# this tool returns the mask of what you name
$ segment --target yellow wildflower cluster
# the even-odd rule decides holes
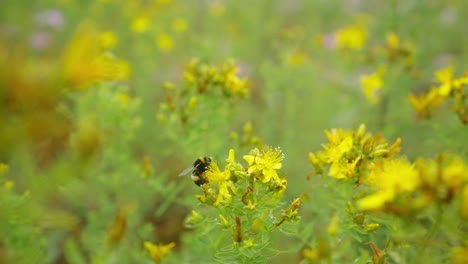
[[[346,131],[342,129],[333,129],[330,131],[324,130],[329,143],[323,146],[324,150],[314,153],[309,153],[309,160],[314,167],[316,173],[321,174],[328,168],[328,175],[337,179],[354,178],[362,176],[362,171],[367,169],[375,160],[389,158],[398,153],[400,148],[401,140],[397,139],[391,146],[379,135],[366,134],[365,125],[362,124],[357,131]]]
[[[448,203],[459,197],[461,206],[460,213],[464,218],[468,219],[468,198],[465,194],[468,190],[468,165],[461,159],[456,157],[444,155],[440,155],[436,160],[419,159],[412,164],[403,158],[399,158],[391,160],[382,160],[374,165],[367,176],[362,181],[367,185],[372,186],[375,190],[373,193],[358,200],[358,205],[361,210],[379,210],[402,215],[424,208],[434,203]]]
[[[279,177],[278,171],[282,166],[281,161],[285,158],[280,149],[269,149],[262,151],[256,148],[251,151],[249,155],[243,155],[249,166],[246,170],[241,164],[236,163],[234,150],[230,149],[228,159],[226,159],[226,166],[222,171],[214,160],[211,164],[209,169],[204,176],[208,182],[202,186],[204,192],[204,196],[196,196],[200,201],[216,206],[222,205],[226,206],[232,203],[232,196],[237,194],[239,185],[246,182],[254,182],[259,181],[266,186],[268,191],[272,191],[275,196],[280,197],[286,188],[286,180]],[[253,207],[255,206],[244,199],[242,202],[247,206]]]
[[[260,151],[257,147],[251,151],[251,153],[243,157],[246,162],[248,163],[249,167],[247,171],[250,175],[259,179],[264,183],[272,183],[279,187],[286,188],[279,176],[277,171],[282,168],[282,163],[281,163],[284,158],[284,156],[280,149],[272,149],[270,148],[265,151]]]
[[[159,121],[163,122],[167,120],[166,116],[175,114],[182,124],[185,125],[189,117],[195,113],[200,96],[221,95],[228,98],[243,98],[247,96],[249,92],[248,84],[247,80],[238,76],[238,69],[230,60],[218,67],[214,65],[202,63],[197,59],[192,59],[186,66],[183,74],[185,83],[179,87],[169,82],[164,84],[164,88],[166,92],[165,97],[165,102],[161,104],[157,117]]]
[[[196,198],[205,204],[219,208],[215,215],[220,227],[226,230],[230,230],[233,242],[238,244],[242,242],[245,248],[257,247],[258,237],[254,236],[260,231],[270,232],[281,227],[285,222],[292,223],[300,220],[299,211],[303,197],[294,199],[285,209],[280,201],[286,188],[286,180],[280,177],[278,172],[281,168],[284,156],[280,149],[267,148],[261,149],[254,148],[249,154],[242,156],[249,166],[245,167],[236,161],[235,152],[231,148],[224,170],[220,169],[218,163],[212,161],[209,168],[202,176],[206,181],[201,187],[204,195],[197,195]],[[193,211],[186,221],[188,227],[203,226],[202,222],[210,220]],[[277,209],[281,209],[281,213],[276,214]]]
[[[397,34],[393,32],[389,32],[386,36],[386,43],[377,45],[369,51],[368,57],[369,61],[385,61],[385,63],[378,68],[374,73],[367,75],[361,75],[360,80],[362,90],[369,103],[374,104],[379,103],[387,89],[383,89],[384,85],[384,76],[387,71],[392,69],[391,64],[402,60],[407,70],[411,69],[413,62],[413,49],[411,44],[407,42],[402,42]]]
[[[244,97],[248,95],[249,89],[247,80],[242,78],[237,75],[239,70],[232,61],[228,61],[219,66],[202,63],[197,59],[194,59],[187,64],[184,73],[184,77],[186,81],[200,93],[208,92],[212,89],[219,89],[228,97]]]
[[[388,32],[386,35],[386,45],[384,49],[387,54],[389,62],[393,62],[401,58],[404,60],[406,66],[411,66],[413,62],[413,45],[409,42],[405,42],[401,41],[399,36],[394,32]]]
[[[467,92],[468,80],[468,73],[465,73],[462,77],[454,78],[453,67],[447,67],[436,72],[435,77],[438,85],[432,87],[428,92],[417,95],[411,94],[409,97],[409,101],[420,117],[427,118],[432,117],[432,111],[444,102],[447,98],[453,98],[453,109],[460,119],[464,124],[468,124],[468,105],[465,100],[468,96]]]

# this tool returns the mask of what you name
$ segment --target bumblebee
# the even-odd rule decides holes
[[[207,181],[205,175],[205,171],[209,170],[211,162],[212,162],[212,158],[208,157],[200,157],[193,163],[193,167],[190,167],[186,169],[179,174],[179,176],[184,176],[192,172],[191,177],[192,179],[196,185],[200,186],[206,183]]]

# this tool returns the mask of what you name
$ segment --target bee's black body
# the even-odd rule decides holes
[[[195,184],[199,186],[203,185],[207,182],[206,178],[204,174],[209,169],[212,159],[209,157],[200,157],[194,162],[193,167],[194,168],[191,177]]]

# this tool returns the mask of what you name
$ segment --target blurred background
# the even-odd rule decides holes
[[[451,65],[456,76],[461,76],[468,67],[466,17],[468,5],[464,0],[388,1],[346,0],[336,1],[274,0],[270,1],[94,0],[50,0],[24,1],[2,0],[0,6],[0,189],[0,263],[150,263],[151,259],[144,250],[143,241],[176,243],[174,262],[192,263],[205,253],[192,247],[190,233],[182,224],[188,213],[199,206],[193,196],[201,191],[188,178],[176,176],[201,156],[211,156],[223,162],[230,148],[236,149],[239,159],[261,143],[281,148],[286,157],[282,170],[288,180],[287,200],[320,189],[319,184],[309,180],[312,169],[308,161],[308,152],[319,150],[326,139],[322,131],[332,128],[356,129],[361,123],[392,142],[402,137],[402,153],[413,159],[418,156],[433,158],[438,152],[449,151],[467,159],[468,132],[450,105],[442,105],[428,120],[420,117],[410,104],[407,96],[425,92],[437,83],[434,72]],[[229,70],[237,80],[245,81],[247,92],[240,94],[190,90],[190,68],[195,62]],[[367,94],[362,78],[380,71],[385,72],[378,87]],[[318,203],[304,210],[304,218],[331,215],[325,211],[316,212]],[[298,249],[274,259],[297,262],[301,259]]]

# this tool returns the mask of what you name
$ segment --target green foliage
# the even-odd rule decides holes
[[[245,2],[228,0],[187,1],[177,0],[126,1],[122,0],[45,0],[37,1],[3,1],[0,10],[0,263],[433,263],[468,263],[468,155],[467,112],[468,63],[463,17],[468,11],[465,1],[328,1],[282,0]],[[200,187],[192,183],[191,176],[176,177],[199,157],[211,157],[212,162],[193,174],[204,180]]]

